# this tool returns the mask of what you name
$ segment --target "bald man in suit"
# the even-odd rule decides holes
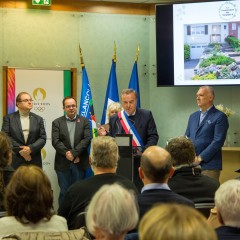
[[[46,142],[46,134],[44,125],[43,118],[31,112],[33,105],[33,101],[30,94],[26,92],[20,92],[16,98],[16,105],[18,109],[16,112],[6,115],[3,119],[2,131],[6,133],[10,137],[15,154],[13,154],[12,167],[16,169],[20,166],[24,164],[33,164],[42,167],[42,163],[41,150],[44,146]]]
[[[141,192],[138,196],[138,201],[140,213],[140,220],[144,214],[154,205],[160,203],[177,203],[187,205],[194,207],[194,203],[190,200],[172,191],[171,190],[168,185],[168,179],[171,178],[174,172],[174,169],[172,165],[171,158],[170,154],[164,149],[158,146],[151,146],[145,150],[142,155],[139,170],[139,175],[144,185]]]

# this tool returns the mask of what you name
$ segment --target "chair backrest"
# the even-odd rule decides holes
[[[73,229],[78,229],[82,227],[85,227],[86,226],[85,217],[86,212],[80,212],[75,218],[74,220]]]
[[[23,232],[9,235],[5,237],[3,237],[0,239],[7,240],[92,240],[87,231],[85,228],[80,228],[82,229],[75,230],[71,230],[64,232]]]
[[[210,210],[215,207],[215,204],[213,203],[196,203],[194,204],[196,209],[200,212],[207,218],[208,218],[210,214]]]
[[[126,234],[126,235],[124,239],[125,240],[139,240],[139,237],[138,232],[132,232],[134,233],[130,233]]]

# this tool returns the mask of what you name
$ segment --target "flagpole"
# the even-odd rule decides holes
[[[116,43],[114,40],[114,52],[112,60],[112,64],[109,76],[107,87],[104,104],[102,115],[101,123],[102,125],[108,123],[109,120],[107,118],[106,113],[108,106],[111,102],[119,102],[118,87],[117,83],[116,68],[116,63],[117,59],[116,54]]]
[[[116,42],[114,40],[114,51],[113,60],[116,64],[117,59],[116,58]]]
[[[130,88],[136,91],[138,97],[137,102],[137,108],[140,108],[141,107],[140,102],[140,90],[139,86],[138,71],[137,65],[139,54],[140,48],[138,44],[136,51],[135,58],[135,59],[129,83],[128,88]]]
[[[139,51],[140,51],[139,44],[136,51],[135,61],[137,62],[138,61]]]
[[[79,47],[80,59],[80,64],[82,68],[85,66],[84,64],[82,52],[80,45],[79,43]]]

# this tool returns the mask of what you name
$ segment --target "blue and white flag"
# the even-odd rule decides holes
[[[91,134],[92,136],[90,137],[97,137],[97,132],[96,119],[95,119],[93,103],[91,90],[90,85],[85,67],[83,65],[82,70],[82,87],[80,103],[79,111],[79,115],[80,115],[88,119],[90,123]]]
[[[134,89],[137,93],[138,97],[137,102],[137,108],[140,108],[141,107],[140,100],[140,92],[139,85],[138,72],[137,61],[135,61],[132,71],[131,78],[130,76],[130,81],[128,87],[129,88]]]
[[[108,83],[105,100],[103,111],[102,115],[101,124],[105,124],[108,123],[109,119],[107,119],[106,112],[107,109],[109,104],[113,102],[119,102],[118,87],[117,83],[116,70],[116,61],[113,59],[110,73]]]

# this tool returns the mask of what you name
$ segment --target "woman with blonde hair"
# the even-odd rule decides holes
[[[205,217],[199,212],[195,209],[184,205],[176,204],[159,204],[152,208],[145,214],[140,222],[139,229],[139,239],[142,240],[192,240],[217,240],[216,234],[213,228],[209,226]]]
[[[30,165],[26,166],[20,166],[14,173],[6,189],[4,204],[7,212],[7,216],[0,219],[0,237],[9,234],[21,232],[37,232],[35,231],[51,232],[66,231],[68,230],[66,221],[63,217],[55,215],[53,209],[53,195],[50,182],[48,178],[45,174],[42,169],[34,165]]]
[[[10,166],[12,159],[12,148],[11,143],[9,138],[4,132],[0,132],[0,211],[4,211],[3,202],[3,198],[5,191],[5,189],[10,180],[11,177],[14,171],[14,169]]]
[[[106,118],[108,122],[109,122],[111,116],[115,115],[116,114],[120,111],[123,110],[122,105],[118,102],[113,102],[109,104],[106,112]],[[107,130],[105,131],[109,131],[109,123],[107,123],[102,126]]]

